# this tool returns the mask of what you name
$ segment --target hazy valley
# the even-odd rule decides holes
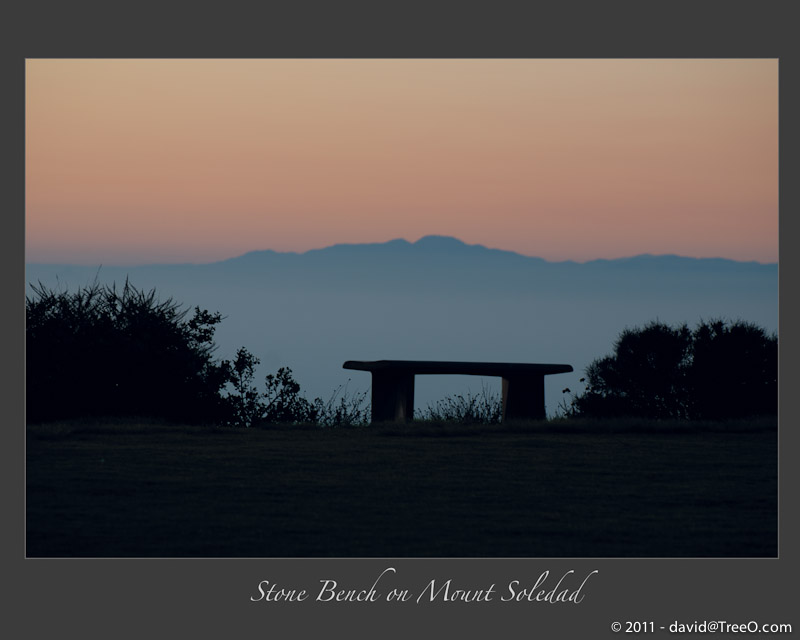
[[[667,256],[643,256],[583,263],[547,261],[460,242],[452,238],[430,236],[413,243],[402,240],[366,245],[340,245],[299,254],[259,251],[211,264],[150,265],[133,267],[27,264],[26,282],[72,289],[95,281],[123,283],[127,277],[137,288],[156,288],[162,298],[170,296],[187,306],[219,311],[226,317],[217,330],[218,357],[229,358],[243,345],[262,360],[258,379],[282,366],[290,366],[308,397],[328,398],[337,386],[348,383],[351,390],[367,389],[370,375],[341,369],[348,359],[433,359],[569,363],[576,371],[547,378],[547,413],[555,412],[564,388],[580,391],[583,370],[593,359],[609,353],[620,330],[656,319],[693,326],[700,320],[718,317],[751,321],[770,331],[778,331],[778,265]],[[447,394],[480,391],[483,382],[498,392],[499,380],[468,377],[430,376],[416,379],[416,405],[421,408]]]

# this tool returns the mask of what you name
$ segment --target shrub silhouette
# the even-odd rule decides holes
[[[212,359],[214,331],[222,316],[196,307],[192,316],[171,299],[159,301],[154,290],[147,292],[138,290],[127,281],[120,292],[115,285],[103,286],[96,283],[73,292],[52,290],[41,284],[32,287],[33,295],[26,297],[27,418],[31,422],[98,415],[158,417],[172,421],[217,422],[230,410],[219,392],[230,378],[229,366]]]
[[[625,329],[615,343],[613,354],[592,362],[586,370],[587,387],[584,393],[572,399],[571,415],[599,417],[634,416],[638,417],[684,419],[720,419],[777,414],[777,337],[752,324],[740,321],[729,323],[721,319],[700,323],[693,332],[684,323],[674,328],[659,322],[651,322],[643,328]]]
[[[230,367],[232,392],[226,396],[232,410],[226,424],[245,427],[281,424],[315,424],[321,427],[333,427],[354,426],[368,424],[370,412],[366,391],[349,394],[345,385],[337,388],[327,402],[319,398],[309,401],[300,392],[300,386],[289,367],[280,367],[276,374],[268,374],[265,379],[265,391],[262,395],[253,384],[255,367],[261,362],[244,348],[240,348],[233,363],[223,363]]]
[[[312,423],[317,421],[317,410],[313,404],[300,394],[300,386],[293,377],[291,369],[287,367],[281,367],[276,374],[267,375],[265,381],[266,388],[263,421],[267,423]]]
[[[351,395],[338,389],[327,403],[318,398],[311,402],[301,395],[300,386],[287,366],[266,377],[266,392],[260,393],[253,382],[259,359],[242,346],[232,361],[213,359],[215,329],[223,316],[195,307],[193,316],[171,299],[159,301],[154,290],[141,292],[127,281],[119,292],[115,285],[105,286],[96,283],[73,292],[52,290],[41,284],[32,285],[33,295],[26,297],[26,404],[28,422],[99,416],[135,416],[193,423],[206,423],[248,427],[258,424],[316,423],[320,426],[342,426],[368,423],[369,407],[364,407],[367,392]]]
[[[718,319],[701,325],[695,330],[693,358],[689,379],[692,401],[691,412],[697,419],[723,419],[751,415],[777,413],[777,388],[778,354],[777,337],[768,335],[759,327],[751,323],[739,322],[730,325]]]
[[[258,391],[253,383],[255,376],[255,368],[261,361],[242,346],[237,352],[233,362],[224,361],[223,365],[227,367],[230,375],[230,382],[233,388],[233,393],[229,393],[226,397],[229,403],[230,413],[226,421],[226,425],[250,427],[264,415],[265,406]]]
[[[654,321],[641,329],[625,329],[614,344],[614,355],[593,361],[586,370],[586,377],[588,381],[586,393],[576,399],[578,415],[609,416],[631,415],[655,418],[688,418],[686,402],[687,390],[687,370],[689,366],[692,344],[692,333],[685,324],[674,328]]]
[[[368,391],[349,393],[346,385],[338,387],[326,402],[318,397],[310,401],[300,394],[300,385],[296,381],[290,368],[282,367],[277,372],[266,376],[263,409],[259,422],[263,425],[276,424],[314,424],[325,428],[356,426],[370,424],[370,407],[367,399]]]

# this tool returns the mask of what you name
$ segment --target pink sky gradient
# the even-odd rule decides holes
[[[28,60],[27,65],[26,249],[28,262],[131,264],[153,262],[209,262],[260,249],[303,251],[337,243],[375,242],[437,234],[553,260],[611,258],[651,252],[772,262],[778,259],[778,60]]]

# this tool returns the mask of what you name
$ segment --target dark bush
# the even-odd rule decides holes
[[[213,359],[215,329],[222,315],[195,308],[192,317],[171,299],[159,301],[154,290],[142,292],[126,281],[122,290],[96,283],[73,292],[55,291],[41,284],[32,287],[33,294],[26,298],[26,391],[27,421],[33,422],[92,417],[146,417],[176,422],[217,424],[248,427],[258,424],[316,423],[320,426],[342,426],[368,423],[366,393],[350,395],[338,389],[327,403],[318,398],[311,402],[301,395],[300,386],[287,366],[265,377],[266,391],[260,394],[253,381],[259,360],[245,348],[239,348],[233,361]]]
[[[689,380],[692,402],[691,411],[694,417],[700,419],[723,419],[754,415],[768,415],[777,414],[778,345],[776,336],[767,334],[763,329],[751,323],[741,322],[728,324],[718,319],[701,325],[695,330],[693,357]]]
[[[276,374],[267,375],[265,381],[266,391],[264,395],[265,402],[264,404],[263,421],[267,423],[314,423],[317,418],[317,411],[313,403],[300,395],[300,386],[294,378],[291,369],[287,367],[281,367]]]
[[[229,409],[219,392],[231,377],[228,366],[213,359],[213,334],[222,316],[195,307],[192,317],[171,299],[159,301],[154,290],[147,292],[138,290],[127,282],[120,292],[113,286],[90,285],[74,292],[50,290],[40,283],[26,299],[26,394],[27,418],[29,422],[90,416],[148,416],[174,421],[219,422]]]
[[[225,424],[229,426],[239,426],[250,427],[262,417],[265,410],[265,406],[257,389],[253,383],[255,378],[255,368],[261,361],[242,346],[237,352],[233,362],[223,362],[224,366],[228,367],[230,375],[230,383],[233,388],[233,392],[227,394],[226,398],[229,404],[230,411]]]
[[[683,419],[722,419],[777,414],[777,337],[750,323],[714,320],[700,323],[693,332],[685,324],[673,327],[655,321],[640,329],[625,329],[616,342],[613,354],[592,362],[586,370],[587,386],[584,393],[574,398],[568,414],[596,417],[633,416],[637,417]]]

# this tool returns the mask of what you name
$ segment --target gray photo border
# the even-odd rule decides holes
[[[350,12],[340,3],[246,5],[235,1],[210,7],[199,3],[29,3],[13,0],[5,19],[3,128],[11,201],[3,217],[3,290],[12,298],[4,315],[4,396],[7,418],[3,434],[4,503],[12,516],[3,528],[3,564],[12,595],[6,602],[6,628],[26,629],[25,637],[43,637],[66,631],[86,638],[161,637],[310,637],[345,634],[351,637],[395,637],[449,635],[464,637],[611,637],[613,621],[654,621],[656,627],[678,621],[789,623],[800,630],[792,589],[797,562],[797,466],[792,459],[797,449],[795,382],[797,303],[788,292],[796,288],[797,176],[797,50],[793,43],[790,1],[554,2],[513,11],[502,3],[453,3],[448,7],[411,9],[408,3],[371,3]],[[780,534],[778,559],[488,559],[80,560],[25,559],[24,446],[24,59],[48,57],[257,57],[572,57],[635,57],[778,58],[780,70],[780,291]],[[343,587],[366,588],[389,567],[392,586],[417,590],[433,579],[478,589],[515,580],[531,584],[544,571],[590,577],[580,605],[532,603],[313,603],[251,603],[261,580],[314,591],[322,579],[336,579]]]

